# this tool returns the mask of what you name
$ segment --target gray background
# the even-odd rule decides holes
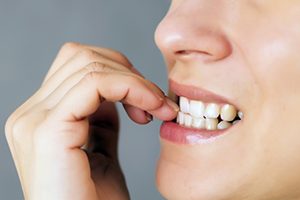
[[[164,67],[164,63],[159,51],[155,46],[153,36],[156,26],[165,14],[169,5],[169,0],[76,0],[70,1],[54,0],[50,1],[36,0],[19,1],[13,0],[0,0],[0,90],[1,94],[0,115],[0,121],[3,131],[5,121],[10,113],[30,96],[37,89],[61,45],[66,42],[73,41],[112,48],[123,52],[132,62],[147,78],[152,80],[166,90],[166,75]],[[160,122],[156,121],[149,125],[145,126],[136,125],[128,119],[125,113],[121,110],[121,126],[120,153],[121,163],[126,176],[132,200],[157,200],[162,199],[155,187],[155,169],[159,151],[158,133]],[[0,136],[0,199],[7,200],[23,199],[20,186],[4,135],[4,130]]]

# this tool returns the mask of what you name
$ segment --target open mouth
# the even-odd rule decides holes
[[[170,122],[165,122],[162,124],[160,134],[162,139],[166,139],[172,142],[183,144],[190,144],[201,143],[211,141],[217,137],[224,134],[232,127],[236,126],[243,120],[244,116],[243,112],[236,105],[220,95],[217,95],[209,91],[191,86],[182,85],[174,81],[170,80],[170,90],[176,95],[175,99],[180,107],[180,111],[178,113],[177,118]]]
[[[234,106],[230,104],[207,103],[199,100],[191,100],[182,96],[176,99],[179,99],[179,104],[180,110],[178,113],[176,121],[174,118],[173,122],[175,122],[182,126],[189,128],[201,129],[212,130],[219,130],[226,129],[239,122],[243,117],[243,113]]]

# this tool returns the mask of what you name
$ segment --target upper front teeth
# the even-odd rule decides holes
[[[195,117],[203,117],[204,115],[205,110],[205,106],[203,102],[199,101],[192,100],[190,101],[189,112],[190,114]],[[186,113],[188,113],[187,111]]]
[[[209,103],[206,107],[205,111],[205,115],[203,115],[207,118],[218,118],[218,117],[220,113],[220,106],[217,104],[213,103]]]
[[[190,100],[185,97],[180,97],[179,106],[180,104],[180,112],[178,113],[177,122],[178,123],[187,127],[199,128],[201,129],[205,128],[208,130],[212,130],[229,128],[232,124],[233,120],[237,118],[237,115],[241,120],[243,117],[243,113],[237,110],[233,105],[227,104],[221,105],[214,103],[210,103],[206,104],[201,101]],[[237,119],[235,122],[236,123]]]
[[[188,99],[184,97],[180,97],[180,103],[179,107],[180,105],[180,110],[185,113],[189,113],[190,109],[190,104]]]
[[[225,121],[231,121],[236,117],[237,113],[237,111],[235,107],[231,105],[227,104],[223,106],[222,105],[221,112],[221,119]]]

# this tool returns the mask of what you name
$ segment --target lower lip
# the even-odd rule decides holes
[[[231,127],[226,129],[220,130],[214,130],[196,129],[184,127],[176,123],[172,122],[163,122],[160,129],[160,136],[161,138],[176,144],[184,144],[193,145],[198,144],[209,143],[214,141],[221,136],[223,136]]]

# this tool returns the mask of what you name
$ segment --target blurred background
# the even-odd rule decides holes
[[[1,94],[0,115],[2,130],[0,137],[0,199],[7,200],[14,200],[23,199],[22,193],[14,165],[4,135],[4,125],[7,117],[37,89],[61,46],[66,42],[72,41],[116,49],[125,54],[136,67],[140,71],[149,79],[158,84],[165,92],[167,88],[166,74],[163,60],[159,51],[154,43],[154,30],[167,11],[169,4],[169,0],[78,0],[68,1],[54,0],[50,1],[36,0],[19,1],[15,0],[0,0],[0,90]],[[132,200],[158,200],[163,199],[159,194],[155,186],[155,168],[159,153],[159,143],[158,136],[160,121],[154,121],[149,125],[143,126],[137,125],[130,121],[119,104],[121,123],[120,145],[119,149],[121,162],[127,181]]]

